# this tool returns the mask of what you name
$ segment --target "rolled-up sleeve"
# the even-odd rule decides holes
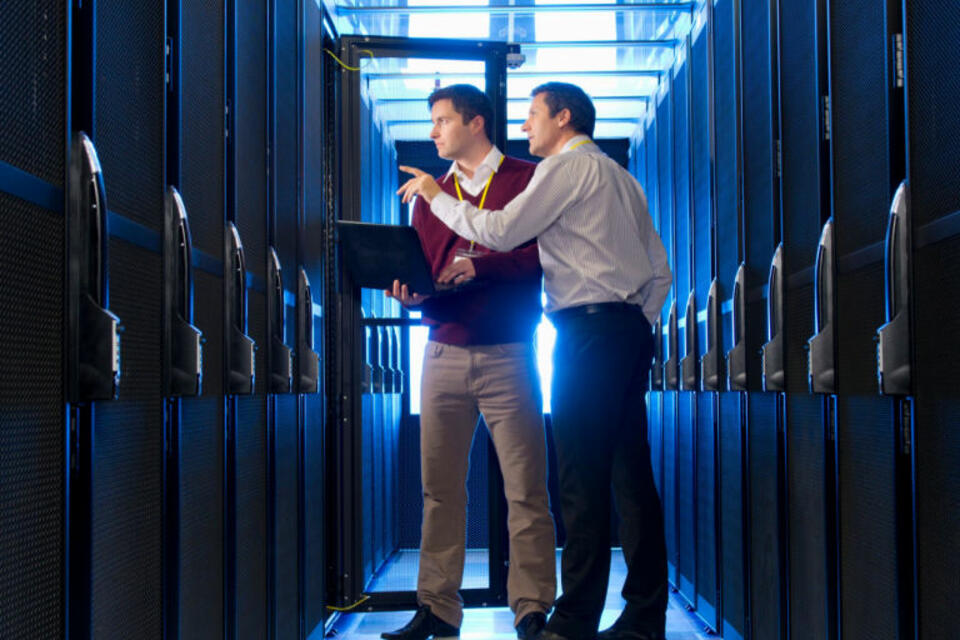
[[[553,224],[562,214],[578,201],[577,183],[572,177],[574,162],[552,162],[549,157],[540,163],[526,189],[517,196],[501,210],[480,209],[466,201],[459,201],[445,193],[438,194],[431,203],[431,211],[452,230],[465,239],[474,241],[498,251],[508,251],[536,237]]]

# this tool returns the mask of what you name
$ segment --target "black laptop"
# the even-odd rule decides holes
[[[416,230],[410,226],[381,224],[347,221],[337,221],[339,239],[343,252],[343,257],[354,284],[364,288],[391,289],[395,279],[408,286],[411,291],[423,295],[439,295],[462,291],[475,285],[473,280],[460,284],[434,282]]]

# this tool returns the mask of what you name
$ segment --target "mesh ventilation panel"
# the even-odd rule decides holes
[[[65,578],[64,564],[66,429],[62,383],[63,343],[63,218],[0,192],[0,269],[5,276],[0,280],[0,403],[0,540],[0,598],[5,612],[0,618],[0,637],[16,640],[63,636],[64,628],[62,592]]]
[[[4,3],[4,18],[0,23],[0,85],[4,86],[0,99],[0,122],[17,124],[5,126],[0,141],[0,161],[15,166],[61,188],[64,183],[64,159],[66,103],[65,90],[66,62],[66,5],[54,0],[40,0],[33,2]]]

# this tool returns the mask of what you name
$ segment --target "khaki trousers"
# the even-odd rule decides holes
[[[466,483],[470,450],[479,415],[483,415],[496,451],[504,479],[510,542],[508,581],[508,601],[517,622],[529,613],[551,609],[556,591],[555,534],[546,485],[546,454],[541,395],[533,344],[521,343],[460,347],[428,341],[424,360],[421,407],[421,474],[424,502],[417,596],[419,603],[429,605],[433,613],[449,624],[461,625],[463,602],[459,594],[464,567],[466,527]]]

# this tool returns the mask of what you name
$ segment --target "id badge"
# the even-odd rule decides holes
[[[473,249],[458,248],[455,252],[455,256],[453,260],[454,263],[460,260],[465,259],[470,259],[480,257],[486,255],[483,252]]]

